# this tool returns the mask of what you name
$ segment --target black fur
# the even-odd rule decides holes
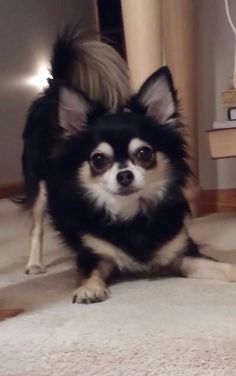
[[[183,227],[183,221],[189,210],[188,204],[180,191],[185,182],[189,169],[185,160],[186,154],[183,142],[177,131],[173,129],[153,124],[151,120],[132,113],[106,114],[88,125],[87,130],[70,140],[62,142],[61,149],[57,152],[56,157],[49,160],[50,172],[47,179],[50,211],[57,228],[64,236],[69,245],[78,250],[78,234],[89,233],[113,243],[142,262],[146,262],[150,260],[155,249],[174,237]],[[171,161],[173,166],[174,172],[172,181],[161,204],[151,207],[151,212],[147,215],[141,212],[130,221],[113,221],[104,209],[96,209],[90,199],[86,197],[82,188],[78,187],[75,177],[77,172],[83,161],[89,159],[89,155],[96,145],[104,140],[113,146],[115,153],[115,159],[119,161],[127,158],[127,145],[131,139],[138,136],[150,143],[156,150],[164,151]]]
[[[81,237],[85,232],[114,244],[141,263],[148,263],[157,249],[165,244],[176,236],[184,226],[184,219],[190,212],[188,202],[181,191],[191,173],[187,161],[188,157],[185,142],[178,128],[180,124],[178,120],[177,99],[172,79],[168,68],[162,68],[148,79],[137,95],[130,99],[129,103],[117,113],[113,114],[106,110],[102,103],[92,103],[92,108],[87,116],[87,124],[82,131],[71,137],[64,137],[59,122],[58,114],[59,104],[59,92],[62,86],[61,80],[54,80],[50,82],[50,87],[33,104],[30,109],[24,133],[23,169],[26,186],[26,196],[23,201],[29,205],[33,204],[37,196],[39,184],[42,180],[46,182],[48,197],[48,209],[56,228],[68,246],[76,252],[78,263],[87,277],[99,261],[99,256],[94,255],[92,251],[82,245]],[[164,198],[158,203],[151,203],[147,212],[141,211],[129,220],[114,219],[105,208],[98,208],[86,194],[86,189],[81,186],[78,177],[78,172],[84,161],[89,160],[91,153],[100,142],[108,142],[113,148],[116,161],[122,164],[128,157],[127,151],[129,142],[137,136],[152,146],[154,150],[162,153],[167,156],[171,166],[171,178],[166,187]],[[145,106],[141,102],[140,98],[150,85],[161,76],[164,77],[173,98],[175,109],[171,116],[175,119],[175,126],[171,123],[161,124],[147,115]],[[67,86],[71,83],[68,78],[70,64],[66,65],[65,56],[69,59],[73,58],[73,53],[70,49],[70,44],[67,39],[65,45],[59,40],[54,50],[54,75],[67,81]],[[188,249],[183,250],[183,254],[195,255],[199,252],[190,240]],[[58,62],[58,49],[66,53],[62,60]],[[85,93],[77,92],[88,101]],[[69,87],[76,94],[76,88]]]
[[[24,134],[28,155],[32,156],[27,161],[32,164],[32,170],[26,168],[26,176],[37,176],[36,181],[45,180],[47,185],[49,210],[57,229],[62,235],[67,244],[77,252],[81,253],[80,234],[89,233],[113,243],[141,262],[149,262],[154,251],[176,235],[182,229],[184,219],[189,212],[189,206],[181,191],[181,187],[185,185],[186,178],[190,172],[186,160],[186,154],[185,145],[179,133],[176,129],[166,126],[154,124],[152,120],[135,113],[105,114],[91,121],[86,130],[71,139],[65,140],[60,137],[60,132],[55,131],[54,127],[56,120],[55,103],[49,99],[52,94],[48,94],[44,110],[41,115],[48,117],[47,108],[51,107],[50,121],[42,121],[42,119],[30,124],[35,131],[31,134],[29,125]],[[112,221],[105,209],[96,209],[91,201],[85,196],[83,188],[79,187],[75,178],[77,172],[83,161],[89,159],[89,155],[96,145],[103,141],[110,143],[114,147],[116,160],[123,160],[127,158],[127,146],[130,140],[138,136],[148,142],[157,150],[164,152],[170,160],[174,171],[172,181],[166,192],[165,197],[160,204],[151,207],[151,212],[147,215],[141,212],[130,221]],[[91,267],[89,262],[83,264],[83,269],[88,272]],[[40,100],[35,107],[43,105]],[[80,265],[81,257],[77,256]],[[42,113],[39,108],[38,115]]]

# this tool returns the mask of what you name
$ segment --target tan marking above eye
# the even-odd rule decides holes
[[[104,154],[110,157],[113,157],[114,153],[112,148],[110,144],[105,142],[101,142],[103,143],[98,144],[94,150],[91,154],[91,158],[94,154],[99,153]]]
[[[129,144],[128,148],[129,152],[130,155],[136,154],[134,153],[139,149],[143,147],[148,147],[152,148],[147,142],[141,139],[137,138],[133,138]]]

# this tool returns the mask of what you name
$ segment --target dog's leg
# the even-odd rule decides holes
[[[179,263],[179,269],[183,275],[190,278],[205,279],[213,279],[232,282],[236,282],[236,265],[214,261],[201,256],[197,257],[193,257],[185,256]]]
[[[80,266],[80,271],[81,269],[80,276],[81,278],[79,287],[76,290],[73,297],[73,303],[87,303],[85,304],[99,302],[106,300],[110,295],[110,293],[106,283],[107,280],[111,274],[114,268],[112,263],[107,260],[101,260],[96,263],[96,266],[90,271],[89,276],[85,276],[83,270],[83,265]]]
[[[152,266],[158,270],[158,267],[166,267],[175,272],[189,278],[208,279],[214,279],[226,281],[236,282],[236,265],[226,264],[228,263],[222,263],[201,254],[197,246],[188,235],[186,230],[183,228],[175,237],[160,249],[157,252],[153,260]],[[184,249],[184,254],[182,253]]]
[[[34,204],[31,210],[31,217],[32,223],[30,233],[30,253],[28,262],[25,270],[26,274],[40,274],[46,272],[46,267],[42,263],[42,257],[43,235],[43,224],[45,215],[46,207],[46,193],[45,184],[41,181],[39,187],[39,192]]]

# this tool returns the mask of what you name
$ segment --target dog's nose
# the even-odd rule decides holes
[[[126,171],[122,171],[117,174],[117,180],[120,185],[125,187],[131,184],[131,183],[134,179],[134,177],[133,173],[129,170],[124,170]]]

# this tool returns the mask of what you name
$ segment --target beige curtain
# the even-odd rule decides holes
[[[145,79],[154,71],[164,64],[167,64],[170,68],[174,77],[175,84],[178,90],[182,111],[183,120],[187,127],[189,135],[189,142],[191,149],[193,160],[193,169],[196,175],[198,175],[198,139],[196,111],[196,97],[195,34],[195,16],[196,12],[195,7],[197,3],[193,0],[121,0],[124,26],[127,55],[134,90],[137,90]]]

